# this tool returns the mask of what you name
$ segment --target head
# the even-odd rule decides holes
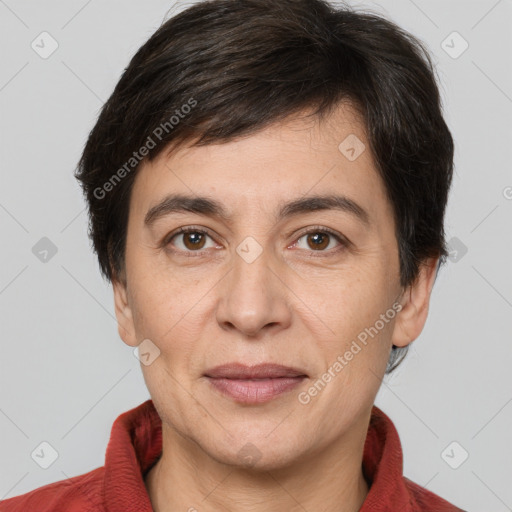
[[[452,175],[453,141],[443,118],[433,65],[421,42],[380,16],[332,6],[322,0],[214,0],[198,3],[164,23],[131,60],[89,135],[76,175],[83,187],[89,209],[91,237],[103,275],[113,283],[120,337],[132,347],[149,338],[161,353],[150,366],[142,366],[148,388],[162,419],[217,458],[228,462],[248,439],[265,454],[261,462],[269,465],[321,449],[371,407],[383,375],[394,370],[425,325],[430,294],[437,272],[446,257],[443,220]],[[268,362],[300,367],[307,376],[296,392],[253,407],[244,407],[212,392],[204,374],[214,366],[235,361],[250,365]],[[295,418],[284,428],[273,430],[286,410]]]

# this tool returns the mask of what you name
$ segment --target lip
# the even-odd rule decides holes
[[[304,379],[308,378],[307,374],[301,369],[276,364],[266,363],[250,366],[238,363],[231,363],[215,367],[207,371],[204,375],[212,386],[223,395],[231,398],[238,403],[255,404],[267,402],[297,387]]]
[[[269,363],[263,363],[251,366],[240,363],[229,363],[223,365],[217,366],[205,372],[205,376],[213,378],[242,379],[269,379],[274,378],[307,376],[305,371],[295,367],[284,366],[279,364]]]

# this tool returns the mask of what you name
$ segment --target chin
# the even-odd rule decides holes
[[[264,472],[274,470],[285,469],[295,464],[302,454],[302,450],[298,447],[289,442],[285,444],[284,440],[270,440],[263,437],[258,441],[229,441],[226,447],[219,453],[219,445],[215,445],[215,450],[210,451],[210,456],[219,462],[236,468],[253,472]],[[232,451],[235,444],[238,448],[236,451]]]

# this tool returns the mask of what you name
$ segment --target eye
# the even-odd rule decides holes
[[[327,228],[318,227],[314,227],[302,234],[293,246],[299,248],[315,252],[336,252],[344,248],[348,245],[348,242],[339,235]],[[304,239],[304,243],[300,241]],[[338,244],[338,249],[335,248]]]
[[[204,229],[188,226],[190,227],[180,229],[172,234],[165,240],[163,245],[173,247],[171,251],[189,256],[202,256],[206,250],[212,248],[220,248],[211,235]],[[289,247],[302,249],[311,252],[332,254],[344,249],[350,244],[344,237],[327,228],[319,226],[314,226],[300,235],[296,242]],[[210,239],[210,246],[206,245]],[[310,256],[319,256],[324,254],[312,255]]]
[[[190,227],[188,228],[180,228],[177,233],[175,233],[166,240],[165,245],[172,245],[177,248],[178,251],[185,252],[197,252],[216,246],[208,232],[197,228]],[[212,242],[210,246],[206,245],[208,237]],[[174,243],[173,240],[177,240]]]

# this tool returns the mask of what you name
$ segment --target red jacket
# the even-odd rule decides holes
[[[162,443],[161,420],[150,399],[137,407],[122,414],[115,420],[106,452],[105,466],[97,468],[85,474],[47,485],[22,495],[1,501],[0,512],[153,512],[143,477],[161,455]],[[431,492],[414,483],[402,475],[402,451],[398,434],[390,418],[378,408],[373,406],[363,457],[363,472],[371,488],[359,512],[464,512]]]

